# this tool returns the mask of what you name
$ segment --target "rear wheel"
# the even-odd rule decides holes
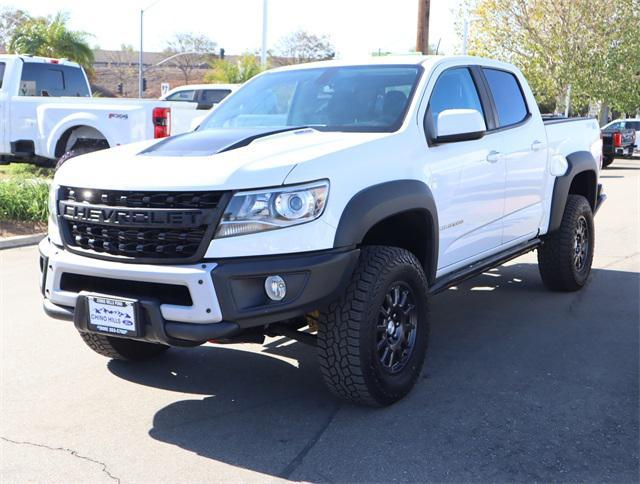
[[[614,162],[614,157],[612,156],[607,156],[603,158],[603,168],[605,168],[612,164],[613,160]]]
[[[66,151],[59,159],[55,165],[55,170],[58,170],[67,160],[85,154],[110,148],[105,140],[83,140],[82,143],[78,142],[71,148]]]
[[[321,313],[318,332],[318,355],[324,380],[331,391],[341,398],[355,403],[376,406],[389,405],[404,397],[413,387],[421,371],[427,350],[429,327],[427,308],[428,284],[422,267],[413,254],[401,248],[374,246],[364,248],[361,253],[359,264],[344,296]]]
[[[550,289],[558,291],[575,291],[581,289],[588,279],[591,269],[594,251],[594,227],[591,207],[585,197],[578,195],[569,195],[560,228],[548,236],[538,251],[538,261],[540,274],[545,285]]]
[[[150,359],[157,356],[167,350],[169,346],[161,344],[138,341],[99,334],[86,332],[80,332],[81,337],[87,346],[97,353],[103,356],[114,359],[128,361],[142,361]]]

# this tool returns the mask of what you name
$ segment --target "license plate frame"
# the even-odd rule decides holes
[[[94,332],[113,336],[126,337],[139,337],[141,334],[141,321],[139,315],[139,300],[99,294],[86,294],[87,304],[87,330]]]

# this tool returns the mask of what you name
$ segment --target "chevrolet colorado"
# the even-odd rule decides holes
[[[89,348],[112,359],[143,360],[156,356],[171,346],[194,346],[208,342],[262,342],[265,335],[283,335],[315,346],[324,380],[334,394],[356,403],[387,406],[406,395],[417,381],[427,351],[430,297],[468,278],[535,249],[543,283],[554,291],[574,291],[584,287],[590,272],[594,250],[594,214],[605,198],[599,183],[601,140],[597,122],[592,119],[543,120],[525,78],[514,66],[478,57],[422,57],[380,58],[359,63],[327,62],[271,70],[254,78],[214,109],[195,132],[89,154],[67,161],[56,174],[50,196],[49,236],[40,244],[44,309],[51,317],[72,321]]]
[[[193,120],[200,116],[195,104],[139,99],[92,98],[90,86],[85,73],[79,64],[65,60],[21,55],[0,55],[0,163],[15,162],[24,162],[47,166],[55,164],[58,159],[138,141],[162,137],[189,131]]]

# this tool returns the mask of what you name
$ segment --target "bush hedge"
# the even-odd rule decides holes
[[[42,178],[42,175],[48,176],[48,172],[41,172],[36,169],[27,169],[21,167],[10,171],[0,180],[0,221],[7,220],[41,222],[46,222],[48,214],[48,203],[49,182],[47,178]]]

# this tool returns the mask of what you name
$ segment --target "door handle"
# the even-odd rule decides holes
[[[490,163],[495,163],[499,161],[502,157],[502,155],[500,152],[493,150],[494,151],[490,151],[486,158],[486,160]]]
[[[538,151],[542,150],[545,146],[546,145],[542,142],[537,140],[532,143],[531,148],[532,151]]]

